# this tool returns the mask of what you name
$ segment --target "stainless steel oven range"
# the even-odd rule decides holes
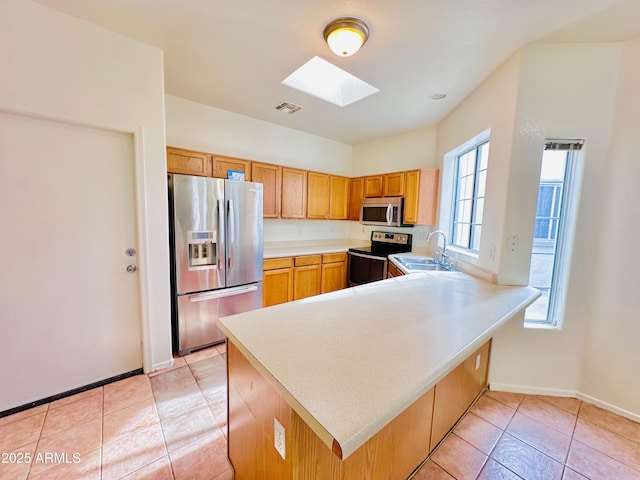
[[[373,231],[371,235],[371,245],[367,247],[349,249],[348,254],[348,286],[353,286],[373,282],[387,278],[387,273],[388,255],[396,253],[405,253],[411,251],[412,239],[412,234],[386,232],[380,231]]]

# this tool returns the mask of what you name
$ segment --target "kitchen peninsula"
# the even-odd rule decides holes
[[[460,272],[430,272],[403,276],[220,319],[219,326],[228,337],[229,457],[238,479],[270,478],[289,479],[407,478],[422,462],[486,385],[490,340],[495,330],[535,300],[540,292],[529,287],[498,286]]]

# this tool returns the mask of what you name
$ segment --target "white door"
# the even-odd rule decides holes
[[[137,273],[127,273],[126,265],[136,265],[138,256],[126,256],[127,248],[137,249],[135,225],[133,136],[129,135],[0,112],[0,353],[0,411],[63,392],[140,368],[142,364],[139,297]]]

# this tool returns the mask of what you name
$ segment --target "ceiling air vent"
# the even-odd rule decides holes
[[[275,109],[285,113],[292,114],[296,113],[297,112],[303,108],[303,107],[292,103],[286,102],[282,102],[274,107]]]

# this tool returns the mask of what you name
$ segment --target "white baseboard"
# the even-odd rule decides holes
[[[171,358],[171,359],[157,364],[153,364],[153,371],[161,370],[162,369],[169,368],[174,366],[175,362],[173,358]],[[147,373],[151,373],[153,372],[149,372]]]
[[[540,395],[566,397],[572,397],[586,402],[634,421],[640,423],[640,415],[621,408],[586,394],[576,391],[536,387],[525,385],[514,385],[510,384],[490,383],[489,390],[534,395]]]
[[[536,387],[525,385],[502,384],[493,382],[489,386],[490,390],[535,395],[557,396],[562,397],[577,397],[578,392],[569,390],[554,389],[548,388]]]
[[[640,423],[640,415],[621,408],[588,395],[578,392],[576,397],[581,400],[617,414],[624,417],[634,421]]]

